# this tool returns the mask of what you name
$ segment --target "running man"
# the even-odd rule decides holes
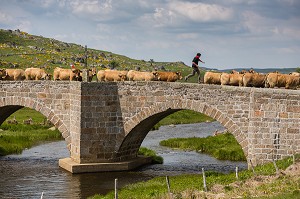
[[[200,71],[199,68],[199,64],[198,66],[199,61],[203,63],[206,63],[204,62],[200,59],[201,55],[201,53],[197,53],[192,62],[192,66],[193,70],[192,73],[185,77],[185,81],[189,80],[187,79],[193,76],[197,73],[198,75],[198,83],[203,83],[203,81],[201,81]]]

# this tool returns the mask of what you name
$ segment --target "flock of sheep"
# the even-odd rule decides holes
[[[258,73],[251,69],[252,70],[246,71],[244,70],[240,72],[234,71],[234,70],[230,73],[228,73],[206,72],[204,76],[204,83],[207,84],[230,85],[233,86],[258,87],[264,88],[284,87],[287,89],[296,89],[300,84],[300,75],[297,71],[289,74],[284,74],[277,72],[273,72],[265,74]]]

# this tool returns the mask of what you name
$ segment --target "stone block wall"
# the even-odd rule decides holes
[[[250,120],[248,133],[249,147],[249,159],[251,159],[255,165],[271,161],[272,159],[277,160],[300,152],[300,98],[299,91],[295,90],[275,89],[259,89],[252,93],[251,102]]]

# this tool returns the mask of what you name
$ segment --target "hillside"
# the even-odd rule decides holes
[[[38,67],[42,67],[50,70],[58,66],[65,67],[70,67],[70,64],[74,64],[79,68],[83,68],[85,65],[85,61],[87,61],[87,67],[108,68],[112,66],[117,66],[118,69],[134,69],[139,66],[143,70],[152,70],[156,67],[159,68],[164,67],[167,69],[180,69],[186,66],[181,62],[159,62],[139,60],[132,59],[125,56],[119,55],[106,51],[87,48],[87,60],[85,60],[85,47],[80,45],[60,41],[53,39],[40,36],[31,35],[25,32],[18,30],[13,31],[0,29],[0,67],[5,68],[17,68]]]
[[[88,68],[93,67],[97,67],[97,69],[110,68],[114,67],[119,70],[140,68],[141,70],[150,71],[156,68],[160,70],[164,69],[174,71],[181,71],[184,76],[191,72],[191,68],[186,66],[183,62],[155,62],[155,60],[148,60],[150,61],[132,59],[125,56],[106,51],[87,48],[87,51],[84,46],[72,43],[67,43],[50,38],[46,38],[42,36],[35,36],[19,30],[6,30],[0,29],[0,68],[18,68],[39,67],[44,68],[51,73],[55,67],[60,67],[69,68],[72,63],[78,68],[84,68],[86,62]],[[258,71],[266,73],[276,70],[274,69],[254,69]],[[275,69],[284,73],[288,73],[297,69]],[[210,68],[202,68],[202,71],[211,70]],[[195,77],[190,80],[196,82],[196,78]],[[227,72],[230,71],[229,69],[223,71]],[[85,57],[87,54],[87,60]],[[239,70],[243,69],[234,69]]]

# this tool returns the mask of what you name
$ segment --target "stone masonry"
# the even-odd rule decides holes
[[[44,115],[58,128],[65,140],[70,153],[70,158],[60,160],[60,166],[74,173],[116,170],[129,170],[149,161],[138,160],[137,152],[143,140],[152,127],[163,118],[179,110],[188,109],[203,113],[219,121],[227,130],[233,134],[242,147],[248,161],[255,165],[260,164],[276,159],[280,159],[300,152],[300,91],[296,90],[257,88],[252,88],[197,84],[157,82],[86,82],[32,81],[1,81],[0,86],[0,123],[17,110],[23,107],[28,107],[36,110]]]

